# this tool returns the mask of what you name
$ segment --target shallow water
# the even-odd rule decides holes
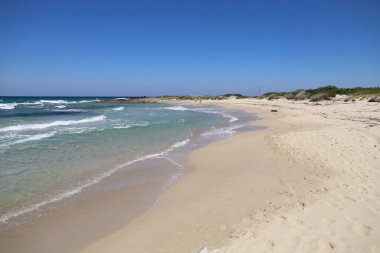
[[[87,188],[101,182],[122,168],[149,159],[166,156],[173,151],[189,145],[197,145],[194,141],[205,140],[231,134],[243,124],[239,119],[218,108],[206,106],[179,106],[164,104],[99,103],[96,98],[0,98],[0,223],[8,223],[19,216],[36,210],[48,204],[59,201],[82,192]],[[177,169],[171,170],[169,178],[175,178],[181,171],[179,163]],[[135,178],[128,178],[132,183]]]

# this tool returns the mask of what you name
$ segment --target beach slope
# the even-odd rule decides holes
[[[363,102],[348,103],[333,101],[318,103],[290,102],[283,99],[273,101],[249,99],[238,99],[212,102],[229,108],[240,109],[257,114],[261,119],[258,124],[268,127],[262,130],[243,132],[206,146],[191,153],[187,161],[193,169],[172,185],[154,207],[122,229],[88,246],[82,252],[288,252],[378,252],[380,233],[380,189],[377,185],[380,179],[379,157],[380,137],[380,105]]]

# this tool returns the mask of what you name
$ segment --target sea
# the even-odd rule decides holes
[[[47,206],[79,194],[88,188],[100,183],[118,171],[145,161],[157,159],[167,159],[174,167],[162,182],[168,185],[184,173],[181,162],[173,158],[172,154],[183,149],[195,147],[203,142],[220,138],[233,134],[246,123],[237,116],[236,112],[209,105],[187,105],[156,103],[135,103],[103,102],[104,98],[108,101],[113,98],[93,97],[0,97],[0,227],[11,224],[20,216],[40,210]],[[132,174],[127,182],[135,182]]]

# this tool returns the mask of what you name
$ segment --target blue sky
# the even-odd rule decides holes
[[[217,94],[232,93],[257,94],[259,85],[262,91],[292,90],[299,88],[310,88],[333,83],[343,87],[380,86],[380,1],[355,1],[345,0],[291,1],[281,0],[253,1],[226,0],[130,1],[84,1],[74,0],[34,1],[4,0],[0,3],[0,95],[112,95]]]

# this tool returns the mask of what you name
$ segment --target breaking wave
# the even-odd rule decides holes
[[[87,118],[79,120],[77,120],[55,121],[47,123],[35,124],[26,124],[16,125],[0,128],[0,132],[16,131],[31,130],[38,130],[59,126],[66,126],[71,125],[88,123],[92,122],[101,121],[106,119],[106,116],[102,115],[98,116],[92,117],[91,118]]]

